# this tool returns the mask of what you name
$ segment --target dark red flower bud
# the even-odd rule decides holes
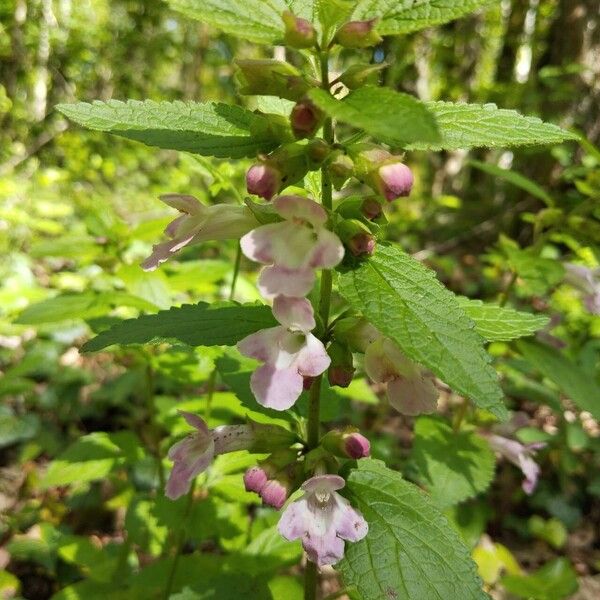
[[[366,232],[357,233],[349,239],[346,245],[353,255],[358,256],[369,256],[374,253],[376,245],[375,237],[371,234]]]
[[[343,436],[344,449],[347,456],[354,459],[358,459],[370,456],[370,443],[368,439],[357,431]]]
[[[322,118],[322,112],[309,100],[304,99],[298,102],[294,107],[291,113],[290,121],[292,130],[295,136],[300,139],[314,136],[321,124]]]
[[[248,193],[256,195],[269,200],[279,191],[281,184],[281,174],[278,169],[266,163],[261,163],[251,166],[246,175],[246,183]]]
[[[287,45],[294,48],[309,48],[315,45],[317,37],[315,29],[310,22],[302,18],[297,17],[291,11],[285,11],[282,15],[285,27],[285,33],[284,40]]]

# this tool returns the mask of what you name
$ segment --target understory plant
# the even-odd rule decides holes
[[[534,455],[544,444],[518,441],[486,344],[529,336],[546,324],[546,318],[456,296],[439,282],[435,273],[386,238],[386,214],[411,193],[417,174],[410,168],[413,153],[558,143],[575,137],[557,126],[495,106],[423,100],[377,84],[386,66],[381,44],[384,37],[400,35],[449,21],[494,1],[479,0],[454,2],[365,0],[169,0],[174,9],[226,32],[259,44],[284,46],[286,58],[236,60],[238,92],[251,100],[255,109],[212,102],[99,101],[62,105],[57,108],[75,123],[159,147],[223,159],[251,160],[246,173],[247,195],[236,202],[206,205],[191,195],[166,192],[160,199],[178,213],[141,267],[152,272],[186,248],[209,241],[239,241],[231,299],[242,258],[261,266],[255,282],[263,303],[218,302],[184,306],[116,324],[89,342],[87,349],[174,339],[209,348],[250,366],[244,385],[251,390],[253,419],[209,428],[207,416],[181,409],[179,415],[192,431],[168,450],[171,471],[165,484],[165,496],[174,500],[185,495],[194,503],[197,479],[221,455],[245,450],[253,456],[243,476],[245,489],[279,512],[277,531],[286,541],[300,540],[304,551],[304,598],[316,599],[319,574],[333,564],[352,598],[461,599],[487,597],[467,548],[441,509],[481,492],[491,481],[495,451],[522,470],[524,493],[532,493],[540,473]],[[437,439],[454,436],[466,457],[437,499],[429,496],[381,460],[370,458],[373,433],[340,424],[325,404],[364,374],[395,410],[406,416],[430,414],[415,431],[414,447],[432,447]],[[440,389],[463,400],[439,406]],[[178,557],[164,585],[169,598]],[[215,390],[216,370],[209,381],[209,394]]]

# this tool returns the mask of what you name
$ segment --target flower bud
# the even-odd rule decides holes
[[[328,370],[328,379],[331,386],[336,386],[344,388],[348,387],[352,381],[355,370],[353,364],[353,356],[348,346],[343,344],[336,340],[331,343],[328,349],[328,353],[331,359],[331,364]]]
[[[375,27],[379,19],[371,19],[364,21],[353,21],[345,24],[336,32],[335,40],[341,45],[347,48],[365,48],[376,45],[382,41],[382,37],[375,31]]]
[[[384,62],[377,64],[355,64],[350,66],[338,79],[347,87],[352,90],[357,89],[365,85],[377,83],[377,76],[380,71],[387,66]]]
[[[270,201],[281,188],[281,173],[273,166],[266,163],[254,164],[247,172],[246,177],[246,184],[248,193],[256,195]]]
[[[277,480],[273,479],[268,481],[262,488],[260,492],[260,496],[265,504],[279,510],[284,505],[288,495],[288,490],[284,485]]]
[[[370,443],[368,439],[358,432],[354,432],[344,437],[344,448],[347,455],[351,458],[358,459],[370,456]]]
[[[240,93],[248,95],[272,95],[294,101],[301,99],[317,83],[306,78],[291,64],[281,61],[267,59],[259,60],[239,60],[235,61],[238,68],[237,80],[240,87]]]
[[[354,168],[354,164],[351,158],[346,154],[340,150],[336,150],[332,155],[328,166],[334,187],[339,190],[353,173]]]
[[[243,478],[246,491],[251,492],[260,493],[267,482],[268,478],[266,472],[261,467],[255,466],[246,471]]]
[[[353,380],[355,369],[340,365],[328,367],[328,379],[330,386],[335,386],[343,388],[347,388]]]
[[[311,166],[319,167],[329,156],[331,152],[331,148],[329,144],[320,138],[316,138],[307,143],[307,154],[310,160],[313,164]]]
[[[392,201],[400,197],[405,197],[410,194],[414,180],[413,175],[409,167],[400,162],[394,162],[380,167],[376,173],[372,175],[371,179],[379,193],[389,201]]]
[[[383,212],[383,209],[380,202],[375,198],[365,198],[362,203],[361,207],[361,211],[364,217],[370,220],[374,220],[381,216]]]
[[[376,241],[374,236],[368,228],[362,223],[355,219],[345,219],[336,227],[336,232],[344,244],[354,256],[359,256],[372,255],[376,246]]]
[[[297,49],[308,48],[314,46],[317,40],[316,31],[310,22],[302,18],[297,17],[290,11],[285,11],[282,15],[285,27],[285,33],[284,40],[286,45]]]
[[[314,136],[321,124],[323,115],[321,110],[316,107],[309,99],[303,99],[296,104],[292,110],[290,118],[292,130],[296,138],[300,139]]]
[[[364,436],[354,427],[349,427],[342,431],[338,430],[329,431],[321,440],[321,444],[326,450],[339,457],[357,459],[370,456],[370,441]]]
[[[364,353],[369,346],[376,340],[382,336],[374,326],[369,323],[364,317],[347,317],[336,322],[334,329],[334,336],[336,340],[347,345],[351,351],[360,352]]]

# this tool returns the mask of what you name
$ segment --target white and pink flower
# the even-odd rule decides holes
[[[181,215],[172,221],[165,230],[165,234],[171,239],[153,246],[152,254],[142,263],[142,268],[147,271],[152,271],[187,245],[199,243],[210,240],[238,239],[258,224],[258,222],[247,207],[227,204],[203,205],[192,195],[167,194],[160,196],[160,200],[179,211]]]
[[[344,556],[344,540],[355,542],[364,538],[368,531],[368,525],[361,513],[352,507],[348,501],[336,492],[345,486],[344,478],[334,475],[317,475],[304,482],[302,488],[305,493],[300,499],[290,504],[283,513],[278,525],[278,530],[283,537],[290,541],[300,539],[309,559],[320,566],[335,564]]]
[[[289,409],[296,401],[302,392],[305,377],[316,377],[327,369],[331,361],[322,342],[310,332],[316,326],[312,306],[306,298],[279,296],[274,299],[273,314],[281,325],[251,334],[239,342],[237,348],[244,355],[265,363],[252,374],[250,383],[252,392],[261,405],[277,410]]]
[[[432,413],[436,408],[439,394],[433,382],[418,365],[409,360],[392,340],[380,336],[366,347],[364,364],[366,373],[375,383],[387,383],[387,396],[390,403],[394,408],[403,414],[413,416],[424,413]]]
[[[258,284],[261,294],[266,298],[272,299],[279,295],[294,297],[303,297],[309,293],[315,283],[315,270],[320,268],[327,269],[335,267],[343,259],[344,249],[340,239],[325,227],[328,217],[327,213],[323,207],[312,200],[299,196],[278,196],[273,202],[276,213],[285,220],[281,222],[266,224],[254,229],[242,237],[241,246],[243,253],[252,260],[267,265],[260,274]]]

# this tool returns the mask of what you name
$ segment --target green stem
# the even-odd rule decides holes
[[[155,391],[154,372],[150,362],[151,358],[150,356],[146,357],[148,362],[146,370],[146,400],[148,415],[151,421],[151,426],[152,446],[151,451],[155,458],[160,490],[164,489],[165,483],[165,476],[164,467],[160,450],[159,442],[157,441],[156,420]]]
[[[241,259],[242,253],[240,244],[238,244],[237,248],[235,261],[234,268],[230,290],[229,297],[230,302],[234,299],[236,286],[240,270]]]
[[[316,600],[317,584],[318,573],[316,564],[309,561],[306,565],[305,571],[304,590],[304,600]]]

